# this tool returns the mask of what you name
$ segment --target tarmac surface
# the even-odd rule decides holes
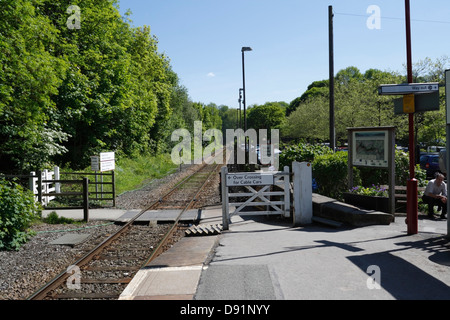
[[[272,216],[258,216],[246,217],[233,216],[228,230],[216,235],[185,237],[139,272],[121,295],[121,300],[307,300],[450,300],[450,244],[447,238],[447,220],[438,219],[434,220],[419,217],[419,234],[408,235],[404,217],[398,215],[391,224],[356,227],[343,226],[335,228],[316,223],[294,228],[291,220]],[[119,219],[126,210],[106,209],[90,209],[90,219],[111,220]],[[201,212],[201,224],[221,223],[221,207],[209,207]],[[63,210],[56,213],[82,220],[82,210],[75,212]]]
[[[289,222],[273,218],[254,218],[245,220],[240,217],[234,217],[229,231],[222,235],[212,260],[202,273],[195,299],[229,299],[334,300],[361,299],[365,300],[418,299],[450,299],[450,245],[444,237],[447,225],[445,220],[432,221],[425,219],[419,221],[419,233],[415,235],[407,235],[405,217],[399,217],[389,225],[380,225],[355,228],[331,228],[316,224],[293,228]],[[249,278],[250,285],[244,280]]]

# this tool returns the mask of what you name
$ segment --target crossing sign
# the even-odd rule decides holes
[[[394,100],[394,113],[397,114],[411,113],[436,110],[439,110],[439,84],[436,82],[431,82],[429,83],[417,83],[395,84],[380,85],[378,88],[379,95],[403,95],[403,98],[397,99]]]

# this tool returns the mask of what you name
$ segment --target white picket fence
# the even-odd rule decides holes
[[[46,169],[41,172],[41,181],[46,180],[60,180],[60,174],[59,167],[55,166],[53,172]],[[29,187],[32,191],[35,196],[35,201],[38,202],[38,178],[35,172],[30,172]],[[42,194],[55,193],[60,193],[60,183],[42,183]],[[42,205],[47,206],[51,200],[55,199],[55,196],[42,196]]]

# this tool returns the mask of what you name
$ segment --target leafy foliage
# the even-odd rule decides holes
[[[280,168],[287,166],[291,167],[293,161],[302,162],[313,162],[316,157],[322,155],[329,154],[333,153],[330,148],[324,145],[316,144],[300,143],[287,146],[283,147],[283,152],[279,156]]]
[[[91,156],[103,151],[115,151],[119,155],[134,157],[140,154],[151,154],[168,151],[171,145],[170,134],[174,129],[193,126],[193,120],[203,120],[205,127],[221,127],[218,108],[213,104],[206,106],[200,104],[200,111],[189,98],[186,89],[181,86],[167,56],[158,52],[158,40],[150,31],[150,26],[131,27],[127,15],[123,18],[119,13],[116,0],[60,0],[4,0],[0,12],[0,115],[0,171],[20,172],[40,169],[49,163],[79,169],[88,166]],[[79,29],[68,29],[67,22],[70,15],[66,11],[72,4],[80,7],[81,22]]]
[[[55,104],[51,97],[58,93],[58,88],[67,65],[66,61],[60,57],[52,54],[58,38],[58,29],[35,6],[39,1],[16,0],[4,0],[0,12],[0,28],[1,32],[0,43],[0,161],[1,168],[30,170],[33,166],[45,163],[52,156],[65,150],[59,144],[67,137],[60,129],[58,124],[50,120],[49,116],[55,109]]]
[[[343,142],[347,140],[347,127],[396,126],[396,137],[400,144],[407,145],[408,141],[408,115],[394,115],[393,96],[379,96],[377,88],[382,84],[400,84],[406,81],[406,77],[394,72],[390,72],[374,69],[370,69],[363,73],[355,67],[351,66],[338,72],[335,77],[335,127],[337,140]],[[283,137],[309,141],[327,141],[329,137],[329,113],[328,80],[314,81],[303,95],[293,100],[287,109],[287,118],[284,126],[281,131]],[[425,145],[442,145],[445,138],[445,107],[444,98],[445,94],[443,86],[444,72],[450,62],[449,57],[441,57],[434,62],[428,58],[418,62],[413,66],[415,82],[437,81],[441,84],[440,93],[440,110],[415,114],[416,132],[418,141]]]
[[[348,185],[348,156],[347,152],[342,151],[334,153],[321,155],[317,156],[312,164],[313,176],[316,181],[318,188],[318,193],[329,196],[336,199],[340,199],[343,192],[345,192]]]
[[[285,118],[285,112],[284,108],[279,105],[279,103],[267,103],[263,105],[257,105],[253,107],[248,109],[248,128],[252,128],[256,130],[263,129],[267,129],[269,133],[271,129],[279,129],[284,122]]]
[[[30,191],[13,182],[9,182],[3,179],[0,179],[0,250],[18,250],[22,244],[26,242],[31,234],[27,229],[35,219],[39,218],[40,214],[40,206],[34,201],[34,197]]]

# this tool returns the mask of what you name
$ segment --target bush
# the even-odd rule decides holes
[[[303,162],[304,161],[311,162],[313,170],[313,188],[319,193],[337,199],[342,199],[342,194],[348,190],[348,153],[344,151],[333,153],[329,147],[322,145],[312,145],[304,143],[285,147],[280,155],[280,169],[287,164],[290,168],[293,161]],[[367,187],[374,185],[388,185],[388,170],[379,168],[353,167],[353,185]],[[406,186],[407,179],[409,179],[409,158],[408,154],[400,150],[395,150],[395,174],[396,185]],[[426,172],[417,165],[415,171],[419,186],[426,186],[427,182],[426,177]]]
[[[41,210],[39,205],[34,201],[34,196],[30,191],[15,183],[0,179],[0,250],[18,250],[22,244],[28,240],[31,233],[28,229],[33,221],[40,217]]]
[[[312,163],[317,156],[328,154],[332,154],[332,150],[328,147],[324,145],[315,145],[304,143],[300,143],[298,144],[284,147],[279,159],[280,161],[280,168],[283,168],[285,166],[289,166],[292,171],[291,165],[293,161],[302,162],[310,162]]]
[[[342,193],[348,190],[348,153],[343,151],[339,152],[317,156],[312,164],[313,172],[313,177],[316,181],[318,188],[318,193],[337,199],[342,198]],[[354,181],[359,181],[359,176],[357,170],[355,170]]]

